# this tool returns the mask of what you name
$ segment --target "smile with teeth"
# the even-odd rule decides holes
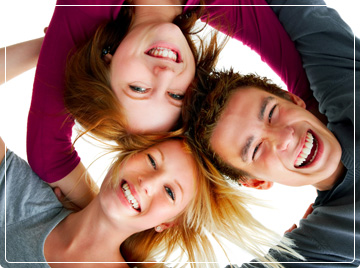
[[[131,206],[136,210],[140,211],[140,207],[138,202],[132,194],[130,190],[130,189],[129,185],[125,182],[122,186],[122,190],[124,194],[125,197]]]
[[[174,51],[170,49],[166,48],[158,47],[157,47],[150,49],[147,53],[148,55],[156,57],[163,58],[171,60],[175,62],[178,62],[178,54]]]
[[[305,143],[302,149],[295,162],[295,167],[302,167],[312,163],[316,156],[318,151],[318,142],[311,132],[308,131],[305,139]]]

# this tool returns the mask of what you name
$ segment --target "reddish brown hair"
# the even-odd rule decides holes
[[[89,133],[98,138],[109,141],[114,141],[121,147],[124,142],[132,138],[137,138],[137,135],[132,135],[127,132],[126,119],[120,103],[111,88],[109,74],[109,66],[102,57],[102,51],[104,48],[111,47],[110,53],[114,53],[120,43],[127,33],[129,27],[133,19],[134,11],[133,7],[128,7],[121,8],[121,12],[116,20],[102,25],[98,28],[92,39],[82,46],[78,48],[74,54],[69,58],[66,71],[66,87],[64,99],[66,108],[77,122],[82,126],[84,130],[82,134]],[[196,66],[196,70],[203,72],[209,72],[215,65],[219,54],[225,42],[219,45],[217,41],[217,33],[213,34],[209,42],[205,43],[199,38],[197,47],[192,39],[199,32],[192,32],[196,21],[204,12],[203,7],[199,7],[197,10],[180,15],[175,18],[174,23],[178,25],[186,38],[195,58]],[[196,83],[198,75],[198,71],[196,71],[194,82],[190,88],[196,87]],[[181,117],[174,129],[179,129],[182,124]]]

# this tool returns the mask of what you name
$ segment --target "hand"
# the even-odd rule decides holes
[[[59,187],[54,187],[56,188],[53,188],[54,193],[58,199],[66,209],[72,210],[76,212],[81,210],[82,209],[70,201],[69,200],[69,199],[65,197],[65,196],[62,192]]]
[[[308,215],[310,215],[313,211],[313,203],[311,204],[310,205],[306,211],[303,217],[303,219],[306,219]],[[285,234],[292,231],[293,230],[297,228],[297,225],[295,224],[293,224],[291,228],[285,231]]]

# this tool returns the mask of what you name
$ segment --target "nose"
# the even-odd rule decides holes
[[[177,75],[177,74],[173,69],[168,66],[160,65],[162,66],[158,65],[153,68],[153,73],[158,85],[158,87],[162,87],[166,88],[170,87],[171,84]]]
[[[165,74],[163,73],[170,75],[170,72],[171,74],[176,76],[176,75],[180,74],[183,68],[183,64],[170,61],[168,60],[160,59],[153,63],[153,70],[154,74],[158,76],[158,75]]]
[[[167,92],[172,86],[173,82],[176,78],[177,74],[173,69],[168,66],[162,65],[158,65],[153,68],[153,71],[154,77],[156,81],[154,84],[158,90],[159,96],[163,95],[161,94],[159,93]]]
[[[153,176],[148,175],[144,176],[139,176],[138,179],[139,186],[142,191],[147,195],[152,196],[157,192],[161,184],[160,178],[157,176]]]
[[[287,126],[286,127],[272,128],[268,131],[268,134],[269,138],[273,143],[276,149],[280,151],[283,151],[287,149],[289,145],[293,138],[294,130],[291,126]]]

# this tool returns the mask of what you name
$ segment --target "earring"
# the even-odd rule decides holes
[[[155,229],[156,232],[161,232],[162,231],[162,227],[159,225],[160,226],[156,226]]]
[[[110,51],[111,51],[111,47],[109,45],[108,47],[103,49],[102,52],[102,56],[105,56],[107,54],[111,54]]]

